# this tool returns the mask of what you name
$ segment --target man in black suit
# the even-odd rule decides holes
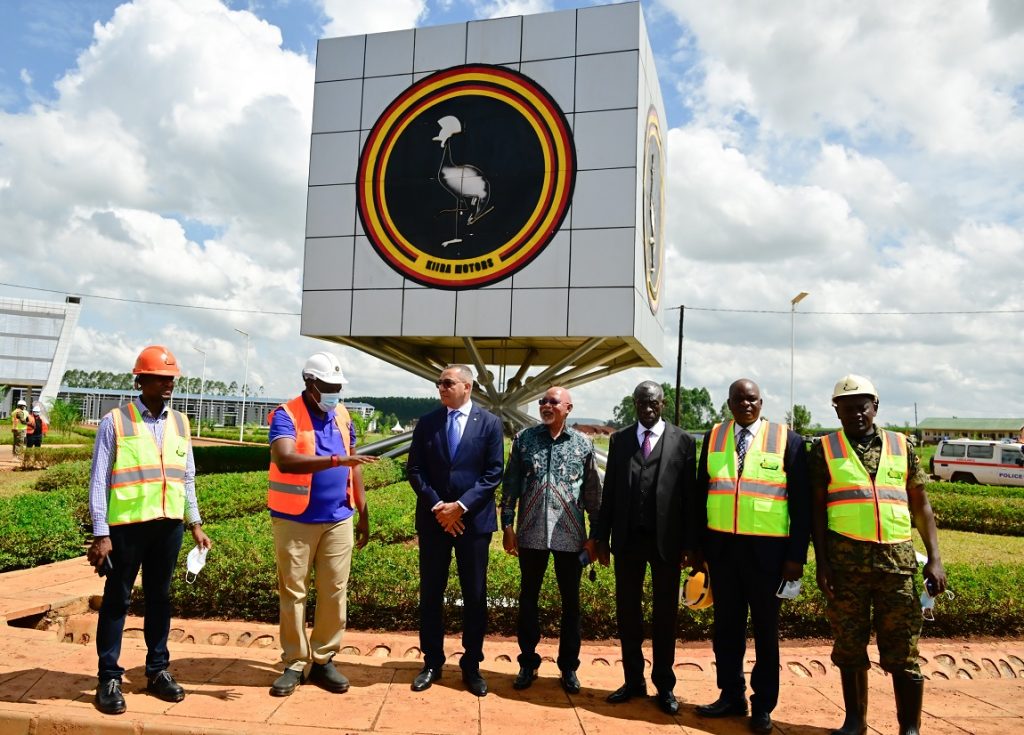
[[[473,374],[466,365],[448,365],[437,381],[442,406],[421,418],[414,429],[407,465],[407,476],[417,496],[416,527],[419,538],[420,584],[420,646],[424,656],[424,669],[413,679],[412,690],[421,692],[442,676],[442,667],[445,661],[443,601],[453,549],[455,554],[463,601],[463,655],[460,662],[463,681],[472,693],[481,697],[487,694],[487,685],[479,671],[487,619],[486,582],[489,543],[497,528],[494,488],[501,482],[503,467],[503,430],[498,417],[472,403]]]
[[[779,692],[779,660],[778,621],[781,584],[801,579],[810,536],[810,496],[803,438],[785,426],[760,419],[762,400],[757,384],[743,378],[730,385],[728,405],[734,419],[717,425],[705,436],[698,468],[698,496],[700,505],[691,516],[701,519],[699,552],[708,563],[714,599],[714,627],[713,640],[720,696],[713,704],[697,706],[698,714],[707,718],[747,714],[743,662],[745,654],[748,608],[754,633],[756,660],[751,676],[751,730],[760,733],[772,732],[771,714],[777,703]]]
[[[688,434],[661,419],[664,402],[663,390],[658,384],[645,380],[632,393],[638,422],[611,435],[601,507],[593,533],[601,563],[608,565],[610,534],[616,584],[616,607],[625,683],[606,699],[616,704],[647,693],[644,675],[642,595],[646,567],[650,564],[653,589],[653,657],[652,680],[657,690],[657,705],[668,714],[678,713],[678,703],[673,692],[676,678],[673,670],[684,528],[684,509],[687,497],[695,492],[695,443]]]

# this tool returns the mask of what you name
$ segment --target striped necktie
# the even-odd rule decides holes
[[[737,450],[737,469],[738,475],[742,475],[745,457],[749,447],[749,441],[751,437],[751,432],[745,428],[741,428],[738,439]]]

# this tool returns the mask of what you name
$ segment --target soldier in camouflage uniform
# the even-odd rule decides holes
[[[846,713],[844,725],[832,735],[861,735],[866,732],[868,644],[873,624],[877,639],[880,666],[892,675],[900,735],[915,735],[919,732],[923,685],[917,645],[923,619],[916,580],[917,561],[910,535],[911,522],[918,530],[929,556],[923,574],[934,596],[946,590],[946,576],[939,554],[934,516],[924,489],[926,478],[906,436],[877,429],[874,423],[879,395],[868,379],[851,374],[838,381],[833,392],[833,405],[844,429],[821,439],[811,450],[809,468],[814,505],[813,530],[818,584],[826,597],[835,641],[831,659],[840,670]]]

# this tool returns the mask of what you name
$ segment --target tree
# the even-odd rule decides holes
[[[71,433],[80,420],[81,416],[79,408],[63,400],[57,399],[53,403],[48,412],[50,425],[56,432],[66,436]]]
[[[803,404],[796,404],[791,412],[786,412],[786,422],[799,434],[803,434],[807,429],[811,427],[811,413]]]
[[[350,416],[356,432],[357,440],[362,440],[367,430],[367,421],[359,412],[351,412]]]
[[[710,394],[705,387],[683,388],[681,398],[681,419],[677,422],[682,428],[690,430],[707,430],[718,418]],[[620,428],[637,421],[632,395],[626,395],[613,410],[613,423]],[[660,384],[666,400],[663,415],[666,420],[674,420],[675,402],[675,390],[669,383]]]

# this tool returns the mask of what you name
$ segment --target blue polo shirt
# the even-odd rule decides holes
[[[310,503],[304,512],[298,515],[291,515],[271,510],[271,516],[306,523],[332,523],[342,521],[352,516],[354,511],[346,506],[349,468],[342,466],[313,473],[312,477]],[[355,441],[354,424],[349,424],[350,439],[344,441],[335,421],[335,414],[332,410],[322,419],[310,411],[310,416],[315,437],[315,452],[317,456],[348,455],[347,446]],[[297,434],[293,421],[284,410],[275,410],[269,430],[268,440],[271,445],[279,437],[296,438]]]

